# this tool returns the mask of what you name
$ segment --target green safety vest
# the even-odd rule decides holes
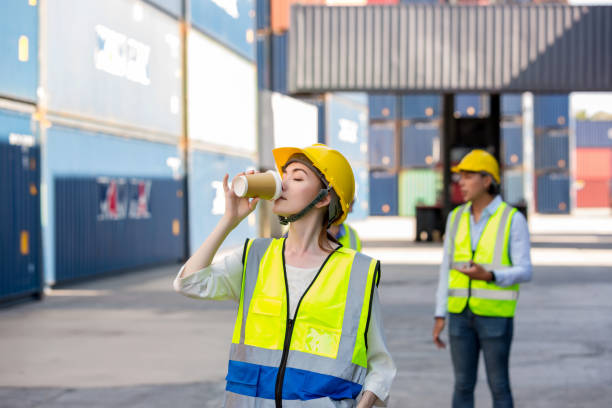
[[[233,334],[226,388],[226,407],[305,407],[351,407],[362,388],[367,369],[367,333],[374,288],[379,281],[379,262],[349,248],[341,247],[331,253],[299,301],[294,318],[289,318],[288,291],[284,258],[284,239],[260,239],[248,240],[245,245],[243,279],[238,313]]]
[[[467,305],[474,314],[484,316],[513,317],[519,293],[519,283],[506,287],[501,287],[492,282],[471,279],[457,270],[462,265],[472,261],[483,266],[487,270],[502,270],[512,265],[508,252],[511,220],[517,210],[503,202],[489,218],[473,254],[470,233],[470,203],[458,207],[451,214],[449,237],[451,237],[451,246],[452,256],[449,276],[448,303],[448,311],[452,313],[461,313]]]
[[[342,237],[338,239],[338,242],[344,247],[350,248],[360,252],[362,248],[361,240],[360,240],[358,235],[356,231],[346,223],[342,223],[341,227],[344,227],[345,233]]]

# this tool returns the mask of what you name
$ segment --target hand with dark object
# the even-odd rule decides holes
[[[494,280],[494,275],[492,271],[488,271],[480,265],[470,261],[469,266],[462,267],[457,270],[470,278],[474,280],[481,280],[485,281],[490,282]]]

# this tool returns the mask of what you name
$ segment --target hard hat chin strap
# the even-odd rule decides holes
[[[329,194],[331,187],[329,187],[320,190],[316,197],[302,210],[299,213],[288,216],[287,217],[279,215],[279,221],[282,225],[286,225],[290,223],[298,220],[308,213],[316,204],[320,202],[323,198]]]

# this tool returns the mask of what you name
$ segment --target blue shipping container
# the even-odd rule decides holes
[[[403,95],[401,98],[402,119],[430,119],[439,117],[441,109],[441,96],[437,94],[430,95]]]
[[[459,94],[455,96],[455,111],[454,113],[455,117],[476,117],[486,115],[488,112],[488,106],[485,104],[488,103],[488,97],[483,97],[483,95],[477,94]]]
[[[39,295],[42,291],[40,223],[40,150],[38,146],[28,146],[12,145],[0,141],[0,194],[3,198],[0,202],[0,263],[0,302],[29,295]],[[12,130],[12,126],[0,121],[0,133]]]
[[[181,115],[182,111],[181,48],[179,22],[165,13],[146,3],[110,0],[92,2],[48,0],[47,60],[49,111],[109,122],[179,136],[182,131]],[[66,24],[66,16],[71,16],[70,24]]]
[[[189,162],[190,174],[189,178],[190,248],[192,254],[199,247],[214,228],[224,213],[225,207],[224,194],[222,182],[224,175],[228,173],[231,180],[237,173],[254,168],[255,162],[247,158],[202,151],[191,151]],[[253,238],[257,236],[257,224],[254,212],[229,234],[222,247],[229,248],[243,245],[246,238]]]
[[[534,120],[534,128],[551,128],[564,127],[568,126],[569,108],[569,96],[566,94],[558,94],[556,95],[538,95],[534,96],[533,108]]]
[[[43,231],[45,239],[44,256],[45,282],[52,285],[56,280],[55,268],[55,213],[55,200],[54,180],[59,177],[95,178],[100,176],[113,177],[140,177],[170,179],[179,179],[183,174],[179,152],[177,146],[119,137],[60,126],[53,126],[47,131],[46,160],[43,164],[43,178],[47,185],[47,198],[43,204],[47,218],[47,224]]]
[[[13,0],[3,2],[0,14],[0,51],[2,55],[0,59],[0,95],[32,102],[36,102],[38,78],[38,8],[35,3],[22,0],[18,1]]]
[[[404,126],[402,130],[402,167],[408,168],[415,167],[423,167],[428,168],[435,167],[440,159],[440,133],[438,123],[418,123],[416,124]]]
[[[255,61],[255,0],[238,0],[231,2],[225,2],[209,0],[186,0],[191,1],[190,6],[192,25],[251,61]]]
[[[327,140],[327,144],[341,152],[352,163],[354,162],[367,163],[368,159],[367,150],[368,146],[367,127],[367,106],[357,104],[352,101],[337,97],[333,94],[326,95],[326,110],[325,114],[326,120]]]
[[[55,213],[56,229],[55,233],[56,253],[55,259],[56,283],[68,282],[77,279],[168,262],[179,262],[184,256],[183,184],[181,180],[125,177],[100,178],[84,177],[57,177],[55,181]]]
[[[398,96],[391,94],[371,94],[368,99],[369,109],[369,116],[371,120],[392,120],[397,118],[397,104]]]
[[[506,117],[513,116],[522,116],[522,94],[503,94],[500,99],[501,107],[501,115]]]
[[[263,36],[257,39],[257,44],[256,48],[257,56],[257,73],[258,89],[263,90],[271,90],[272,84],[271,77],[272,67],[270,62],[271,60],[271,40],[269,36]]]
[[[501,141],[504,160],[503,166],[515,166],[522,165],[523,161],[523,146],[522,125],[512,124],[501,124]]]
[[[24,113],[0,109],[0,143],[9,143],[11,134],[20,135],[25,135],[34,137],[36,129],[35,123],[31,119],[31,114]]]
[[[369,213],[369,198],[370,194],[369,189],[369,172],[367,166],[363,165],[353,165],[352,167],[355,179],[355,197],[352,211],[349,215],[347,219],[348,222],[365,219]]]
[[[395,138],[395,123],[389,123],[387,124],[370,124],[368,135],[368,146],[370,166],[374,168],[382,168],[389,169],[395,167],[395,147],[396,143]]]
[[[535,169],[567,169],[569,165],[569,138],[566,130],[551,130],[535,136],[535,150],[534,154],[535,158]]]
[[[256,28],[259,30],[265,29],[270,27],[270,0],[255,0],[256,4]]]
[[[569,187],[570,185],[568,173],[549,173],[537,177],[537,195],[536,199],[537,205],[537,212],[542,213],[565,214],[569,213]]]
[[[174,17],[179,18],[183,17],[183,0],[143,0],[149,3],[168,13]]]
[[[397,174],[387,172],[371,171],[369,180],[370,200],[369,205],[370,211],[370,215],[388,215],[390,216],[398,214],[398,179]]]
[[[576,121],[576,147],[597,147],[608,148],[612,147],[612,121]]]
[[[282,35],[274,35],[270,36],[272,45],[271,49],[272,61],[272,90],[280,93],[287,94],[287,63],[288,51],[287,47],[288,43],[288,35],[286,33]]]
[[[503,200],[512,205],[523,204],[525,203],[524,184],[524,172],[520,170],[513,170],[511,171],[504,171],[502,175],[502,182]]]

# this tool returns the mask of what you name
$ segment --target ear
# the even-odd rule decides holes
[[[484,181],[486,189],[488,190],[491,185],[493,181],[493,177],[491,175],[487,174],[484,178]]]
[[[331,201],[331,196],[329,193],[321,199],[315,206],[315,208],[321,208],[329,205]]]

